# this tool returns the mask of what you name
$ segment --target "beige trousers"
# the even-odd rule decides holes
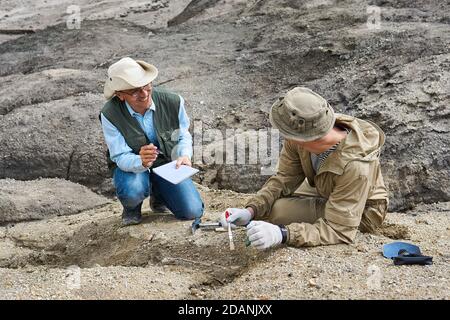
[[[308,223],[313,224],[319,219],[325,217],[325,205],[327,200],[319,196],[314,188],[311,187],[305,182],[295,193],[294,197],[281,198],[275,201],[270,213],[268,221],[274,224],[279,224],[288,225],[292,223]],[[386,216],[387,206],[386,200],[367,200],[365,208],[362,214],[359,230],[363,232],[375,232],[376,228],[380,226]]]

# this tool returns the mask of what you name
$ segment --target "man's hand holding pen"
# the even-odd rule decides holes
[[[145,167],[149,168],[151,167],[158,156],[158,154],[162,154],[162,152],[158,150],[158,148],[152,144],[148,144],[150,145],[144,145],[140,150],[139,154],[141,158],[142,165]]]
[[[164,156],[163,152],[160,151],[157,147],[152,144],[151,144],[141,147],[139,154],[141,158],[142,165],[147,168],[150,168],[159,155],[160,155]],[[182,156],[177,159],[176,167],[177,169],[182,165],[192,166],[191,162],[190,157],[186,156]]]

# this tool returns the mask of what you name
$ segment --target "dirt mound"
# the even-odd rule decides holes
[[[378,229],[378,233],[386,237],[393,239],[410,239],[410,231],[408,227],[406,226],[397,225],[395,224],[385,223]]]

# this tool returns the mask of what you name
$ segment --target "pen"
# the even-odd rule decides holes
[[[156,151],[158,155],[166,156],[165,155],[162,151],[161,151],[158,149]],[[150,173],[151,171],[151,167],[149,167],[147,168]]]

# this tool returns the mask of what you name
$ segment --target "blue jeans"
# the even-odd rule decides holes
[[[126,172],[117,167],[114,172],[113,179],[116,190],[116,194],[127,213],[140,214],[143,201],[149,196],[152,189],[156,197],[163,202],[170,211],[174,214],[177,219],[188,220],[199,218],[203,215],[204,205],[200,196],[191,179],[188,179],[176,185],[167,181],[155,174],[147,171],[140,173]]]

